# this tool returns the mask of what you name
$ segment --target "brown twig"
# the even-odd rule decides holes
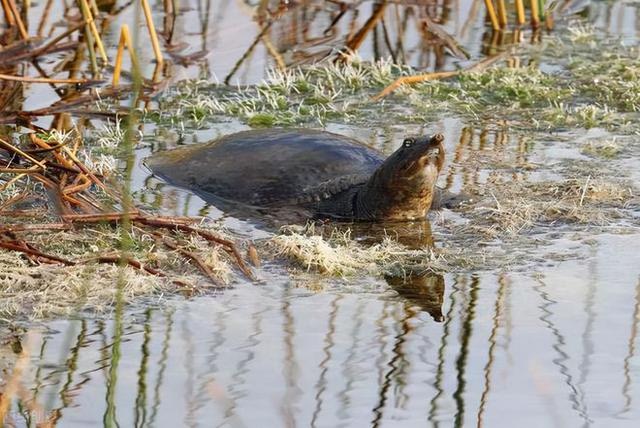
[[[0,240],[0,248],[21,252],[28,255],[39,257],[51,260],[70,266],[76,265],[76,262],[71,261],[57,256],[46,254],[38,250],[24,246],[19,245],[15,242],[8,242]]]
[[[412,76],[406,76],[398,78],[392,83],[386,87],[378,94],[372,100],[378,100],[388,95],[402,85],[447,78],[456,76],[464,72],[476,72],[484,69],[506,57],[509,52],[503,52],[503,53],[486,58],[470,67],[466,69],[429,73]]]
[[[193,252],[180,247],[176,243],[165,237],[157,233],[154,233],[154,238],[170,249],[178,252],[184,256],[194,261],[203,274],[215,285],[219,287],[223,287],[224,286],[215,275],[213,272],[199,256]]]

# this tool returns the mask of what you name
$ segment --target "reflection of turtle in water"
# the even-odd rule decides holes
[[[417,305],[420,309],[429,313],[436,322],[441,322],[445,319],[442,310],[445,287],[444,277],[441,275],[426,271],[428,272],[410,272],[406,275],[400,276],[385,275],[385,279],[390,286],[402,297],[406,299],[410,305]]]
[[[284,208],[303,210],[308,217],[327,217],[358,220],[411,220],[424,218],[434,199],[436,181],[444,161],[443,137],[440,133],[430,137],[406,138],[399,149],[386,159],[381,153],[350,138],[326,132],[302,129],[284,130],[274,129],[247,131],[229,135],[205,145],[191,146],[156,154],[145,161],[154,173],[174,185],[191,190],[207,201],[220,207],[240,204],[244,207],[276,212]]]

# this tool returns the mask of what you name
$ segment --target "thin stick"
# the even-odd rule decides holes
[[[492,0],[484,0],[490,20],[491,20],[492,28],[496,31],[500,29],[500,27],[494,6]],[[536,0],[532,0],[532,2],[534,1],[538,1]]]
[[[57,256],[46,254],[40,251],[27,247],[19,245],[13,242],[0,241],[0,248],[21,252],[28,255],[39,257],[59,262],[66,265],[71,266],[75,265],[77,263]]]
[[[27,31],[22,20],[14,0],[7,0],[8,4],[10,8],[17,25],[22,38],[25,40],[29,39],[29,36]]]
[[[0,187],[0,191],[3,191],[11,186],[11,185],[19,180],[24,177],[28,173],[20,173],[11,179],[1,186]]]
[[[515,0],[516,9],[517,15],[517,21],[518,25],[523,25],[525,22],[525,14],[524,9],[523,0]]]
[[[273,44],[268,34],[265,34],[262,39],[264,45],[269,53],[274,59],[276,63],[277,67],[280,71],[286,71],[286,65],[282,57]]]
[[[429,73],[412,76],[406,76],[398,79],[389,85],[385,88],[379,94],[374,97],[374,100],[377,100],[386,96],[402,85],[434,80],[457,76],[462,71],[456,70],[454,71],[448,71]]]
[[[39,167],[34,167],[30,168],[0,168],[0,173],[19,174],[31,174],[40,172],[43,170]]]
[[[361,29],[351,38],[347,41],[345,49],[342,53],[356,51],[360,47],[366,36],[375,26],[382,17],[385,11],[387,6],[387,2],[385,1],[382,3],[377,5],[378,7],[370,17],[365,23]]]
[[[219,286],[223,286],[210,268],[198,255],[192,252],[180,247],[174,242],[164,237],[158,233],[154,233],[155,238],[169,248],[173,250],[178,252],[184,256],[194,261],[198,267],[209,279],[214,285]]]
[[[79,0],[81,5],[82,13],[94,38],[100,54],[105,64],[108,60],[101,38],[96,26],[94,19],[88,4],[87,5],[87,0]]]
[[[44,224],[27,224],[7,225],[9,226],[4,225],[0,227],[0,233],[13,232],[22,232],[26,231],[30,232],[43,231],[56,231],[67,230],[71,229],[71,225],[63,223],[46,223]]]
[[[51,8],[53,4],[53,0],[47,0],[47,2],[42,13],[40,22],[38,26],[37,33],[38,36],[42,36],[42,33],[49,17]]]
[[[148,4],[147,0],[141,0],[142,6],[150,36],[156,60],[160,64],[162,64],[164,60],[163,57],[158,40],[158,39],[153,21],[150,8]]]
[[[531,26],[534,28],[538,28],[540,21],[539,15],[538,0],[531,0],[530,4],[531,6]]]
[[[378,100],[388,95],[402,85],[447,78],[456,76],[464,72],[476,72],[484,69],[507,56],[510,52],[507,51],[484,59],[473,65],[465,70],[459,70],[430,73],[413,76],[407,76],[401,77],[389,85],[373,98],[373,100]]]
[[[588,186],[591,176],[589,175],[586,180],[585,184],[581,193],[581,197],[579,203],[580,208],[583,205],[584,199],[586,195],[588,188]]]
[[[115,256],[100,256],[95,260],[101,263],[118,264],[123,263],[128,265],[139,270],[141,270],[156,276],[162,277],[166,277],[167,275],[157,269],[144,265],[140,262],[136,260],[127,257]]]
[[[2,139],[0,139],[0,145],[4,146],[7,149],[16,153],[34,163],[40,167],[41,169],[45,169],[47,167],[40,161],[39,161],[33,157],[23,151],[17,147],[14,146],[10,144]]]
[[[50,41],[44,46],[36,50],[37,53],[45,53],[52,47],[64,38],[69,36],[74,32],[80,29],[86,25],[86,21],[83,21],[57,36]]]
[[[102,82],[99,80],[75,79],[67,79],[45,78],[41,78],[22,76],[17,76],[2,74],[0,74],[0,80],[14,81],[30,83],[63,84],[82,84],[97,83]]]

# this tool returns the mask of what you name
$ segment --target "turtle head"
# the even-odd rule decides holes
[[[436,134],[432,136],[406,138],[398,149],[375,171],[358,196],[358,208],[365,212],[371,217],[382,220],[411,220],[424,218],[431,205],[434,195],[437,178],[443,166],[444,160],[443,134]]]

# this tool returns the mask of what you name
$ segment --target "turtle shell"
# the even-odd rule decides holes
[[[380,152],[351,138],[327,132],[303,129],[270,129],[266,130],[253,130],[232,134],[203,145],[195,145],[158,153],[145,160],[146,165],[157,175],[173,185],[186,188],[212,202],[216,198],[257,206],[284,206],[319,198],[324,199],[353,185],[364,182],[383,163],[384,157]]]

